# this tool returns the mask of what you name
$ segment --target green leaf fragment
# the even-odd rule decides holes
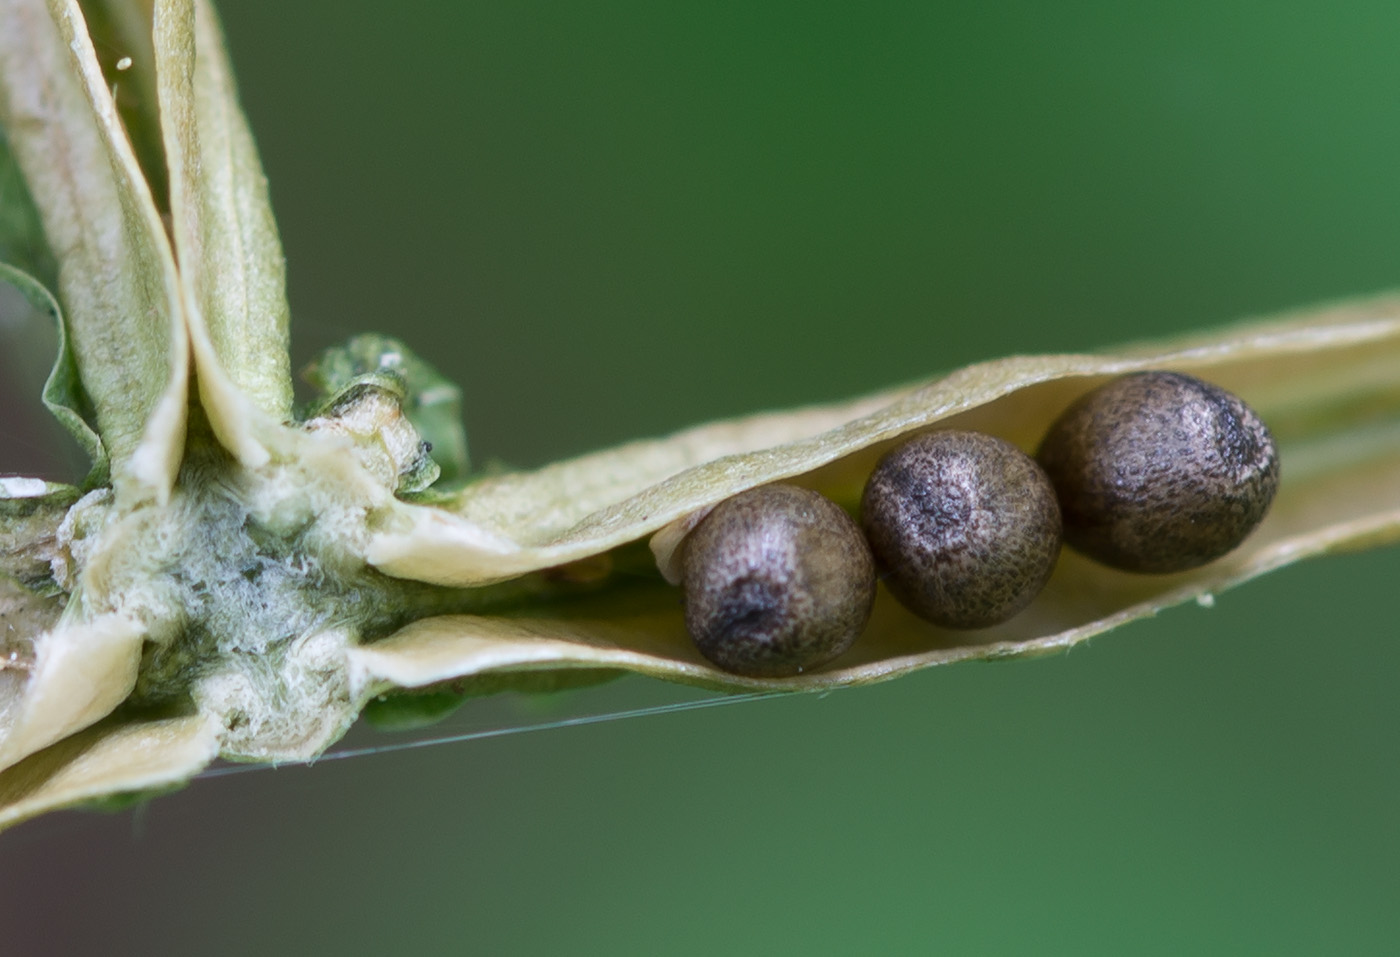
[[[625,677],[628,673],[622,669],[580,668],[571,670],[557,669],[541,671],[489,672],[468,676],[422,690],[388,691],[372,698],[365,704],[362,715],[367,723],[382,731],[410,731],[436,724],[450,717],[471,699],[508,692],[533,696],[551,696],[563,692],[592,687]]]
[[[34,277],[47,288],[55,288],[57,284],[57,264],[45,238],[40,218],[21,171],[8,143],[4,129],[0,125],[0,264],[7,264]]]
[[[388,731],[408,731],[432,725],[445,719],[459,709],[466,701],[465,696],[449,690],[434,691],[430,690],[416,693],[385,694],[371,699],[365,706],[362,715],[367,722],[379,730]]]
[[[96,418],[91,401],[83,387],[72,350],[66,325],[57,302],[49,291],[36,279],[10,266],[0,263],[0,280],[7,282],[21,293],[34,309],[50,317],[58,330],[58,352],[42,393],[43,403],[86,453],[91,468],[83,484],[87,488],[94,488],[107,483],[109,474],[109,462],[104,444],[90,423]]]

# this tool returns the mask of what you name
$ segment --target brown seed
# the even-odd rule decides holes
[[[1169,573],[1198,567],[1231,551],[1260,524],[1272,501],[1280,478],[1277,450],[1267,427],[1242,400],[1221,388],[1184,374],[1157,371],[1126,375],[1080,398],[1051,426],[1036,455],[1056,488],[1064,519],[1066,543],[1106,565],[1133,572]]]
[[[875,593],[874,564],[860,530],[843,510],[816,492],[787,485],[771,485],[745,491],[719,504],[685,539],[683,563],[686,625],[700,652],[720,668],[738,674],[759,677],[787,677],[815,668],[845,652],[860,634],[869,616]]]
[[[1037,464],[1009,442],[977,432],[943,431],[924,434],[892,450],[878,464],[867,483],[862,502],[862,523],[887,587],[911,612],[944,627],[969,629],[987,627],[1006,620],[1031,602],[1049,579],[1060,551],[1061,525],[1053,488]]]

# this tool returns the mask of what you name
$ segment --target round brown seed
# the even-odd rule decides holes
[[[1057,489],[1068,545],[1105,564],[1133,572],[1167,573],[1196,568],[1233,550],[1261,522],[1272,501],[1280,478],[1277,450],[1267,427],[1243,401],[1223,389],[1184,374],[1157,371],[1126,375],[1080,398],[1051,426],[1036,455]]]
[[[977,432],[943,431],[924,434],[890,451],[878,464],[864,488],[861,520],[887,587],[909,610],[941,626],[967,629],[987,627],[1006,620],[1031,602],[1049,579],[1060,551],[1061,523],[1053,488],[1037,464],[1009,442]]]
[[[859,635],[869,616],[875,593],[874,564],[858,527],[843,510],[816,492],[787,485],[771,485],[745,491],[719,504],[685,539],[683,562],[686,625],[700,652],[718,667],[737,674],[759,677],[787,677],[820,666],[846,651]]]

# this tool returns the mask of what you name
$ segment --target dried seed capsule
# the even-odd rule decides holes
[[[683,561],[687,628],[701,653],[720,668],[738,674],[759,677],[786,677],[820,666],[846,651],[859,635],[869,616],[875,593],[874,564],[858,527],[841,508],[815,492],[789,485],[771,485],[745,491],[719,504],[687,537]]]
[[[1126,375],[1080,398],[1051,426],[1036,455],[1057,489],[1068,545],[1105,564],[1133,572],[1167,573],[1196,568],[1233,550],[1264,518],[1280,481],[1277,450],[1267,427],[1245,403],[1227,391],[1185,374],[1158,371]]]
[[[924,434],[892,450],[880,461],[866,484],[862,504],[862,523],[887,587],[907,608],[926,619],[949,628],[983,628],[1005,621],[1032,601],[1051,576],[1061,545],[1061,522],[1053,488],[1036,463],[1007,441],[976,432],[944,431]]]

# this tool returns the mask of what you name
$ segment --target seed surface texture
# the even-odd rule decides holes
[[[683,562],[686,625],[700,652],[717,666],[729,672],[756,677],[787,677],[821,666],[849,649],[867,623],[875,593],[874,563],[859,528],[841,508],[814,491],[786,485],[769,485],[745,491],[719,504],[686,538]]]
[[[1165,573],[1189,570],[1219,558],[1239,545],[1263,519],[1276,493],[1280,471],[1276,446],[1267,427],[1242,400],[1221,388],[1182,373],[1146,372],[1123,376],[1078,399],[1050,428],[1036,455],[1056,488],[1064,520],[1067,544],[1108,566],[1134,572]]]
[[[1029,604],[1049,580],[1060,550],[1061,522],[1053,487],[1036,463],[1011,443],[979,432],[942,431],[924,434],[892,450],[880,460],[867,483],[862,500],[862,523],[887,587],[911,612],[944,627],[967,629],[987,627],[1005,620]]]

